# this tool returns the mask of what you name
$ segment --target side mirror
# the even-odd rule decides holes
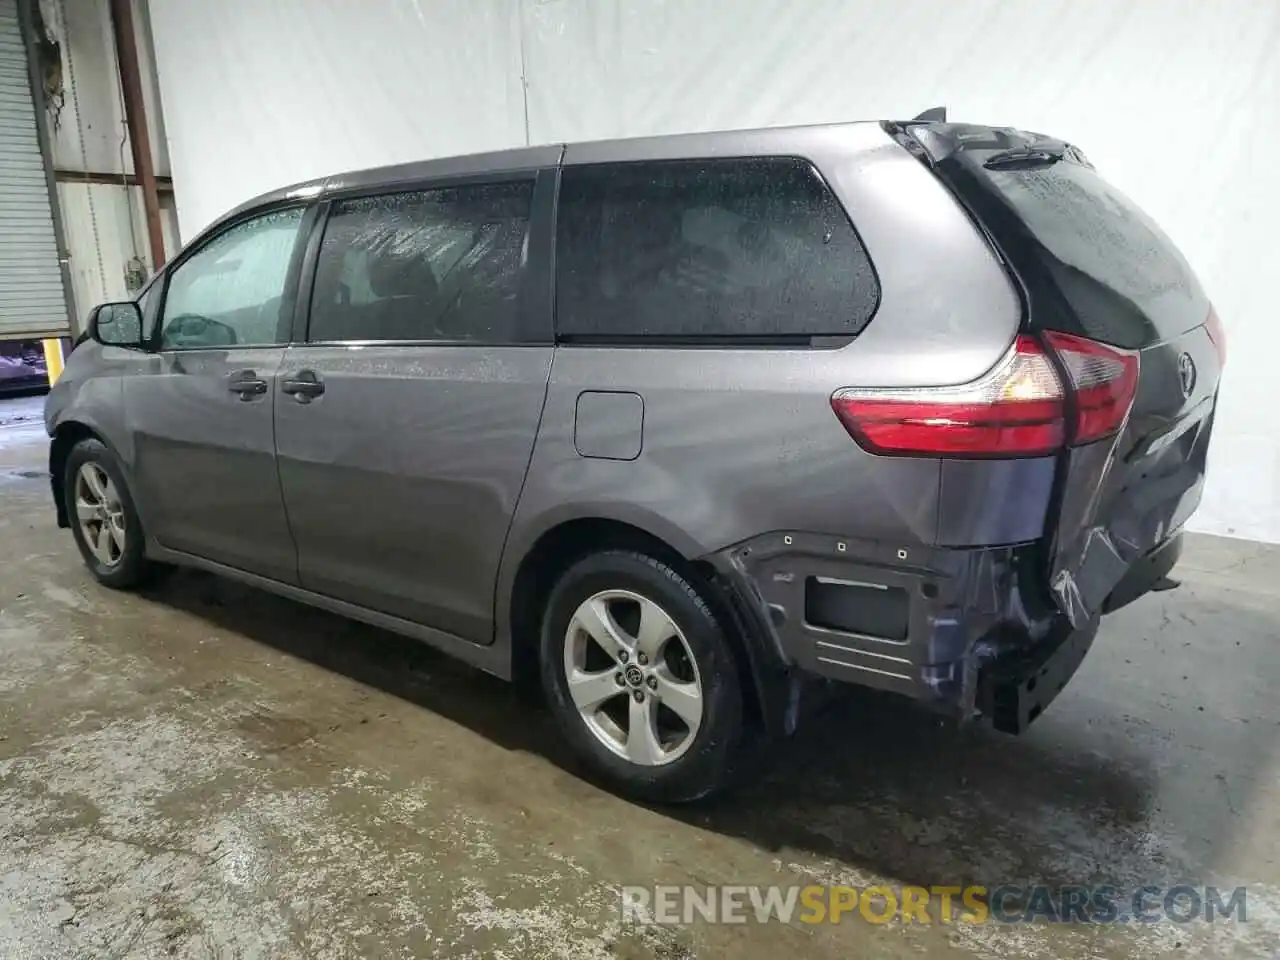
[[[89,319],[88,331],[91,339],[105,345],[139,349],[144,348],[143,321],[141,311],[136,303],[131,301],[102,304],[95,308]]]

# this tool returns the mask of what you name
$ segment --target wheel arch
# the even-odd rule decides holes
[[[738,613],[733,597],[697,543],[662,520],[629,516],[626,520],[610,510],[567,514],[540,525],[536,534],[526,537],[499,591],[498,636],[510,644],[512,679],[523,685],[535,684],[538,671],[538,652],[542,617],[549,594],[563,572],[579,559],[591,553],[614,549],[633,550],[663,561],[690,580],[709,603],[735,651],[748,721],[772,729],[782,720],[764,705],[778,703],[778,673],[768,661],[767,639],[757,636]]]
[[[59,423],[54,429],[50,444],[48,468],[57,517],[57,523],[60,528],[69,528],[70,519],[65,497],[65,471],[67,460],[73,448],[84,439],[93,439],[99,441],[111,452],[129,487],[129,491],[140,517],[144,516],[143,507],[138,501],[136,486],[127,462],[103,431],[90,421],[78,418],[70,418]]]
[[[50,446],[48,467],[52,495],[54,500],[58,527],[66,529],[70,527],[70,518],[65,493],[65,473],[67,461],[72,449],[84,439],[96,439],[110,449],[110,444],[98,430],[79,420],[68,420],[59,423],[53,432]]]

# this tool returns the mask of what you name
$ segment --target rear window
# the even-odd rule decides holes
[[[782,158],[647,162],[565,167],[562,177],[557,233],[557,328],[561,338],[612,340],[655,338],[699,340],[784,339],[855,335],[873,315],[879,293],[870,261],[844,211],[811,163]]]
[[[1209,303],[1189,264],[1163,230],[1131,199],[1104,179],[1073,147],[1032,134],[952,125],[919,130],[917,137],[938,160],[937,169],[993,236],[1016,271],[1033,287],[1032,325],[1064,330],[1133,349],[1176,336],[1206,321]],[[1041,295],[1049,290],[1059,295],[1055,304]]]

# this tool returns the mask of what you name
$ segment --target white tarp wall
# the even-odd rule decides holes
[[[513,0],[150,0],[153,38],[182,236],[189,237],[209,222],[254,194],[311,177],[388,163],[525,144],[526,132],[521,83],[520,29]]]
[[[1280,432],[1273,427],[1280,396],[1271,375],[1280,355],[1274,272],[1280,262],[1280,7],[1278,0],[1133,0],[1113,4],[1058,0],[895,0],[894,4],[839,0],[496,0],[151,0],[153,32],[181,226],[185,237],[250,195],[291,181],[363,166],[523,144],[693,130],[874,118],[907,118],[930,106],[946,104],[953,118],[1040,130],[1078,143],[1109,179],[1127,191],[1161,222],[1197,268],[1230,334],[1229,372],[1217,420],[1208,491],[1193,525],[1202,530],[1280,542]]]

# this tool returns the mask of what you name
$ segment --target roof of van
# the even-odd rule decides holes
[[[854,126],[876,125],[878,121],[849,122],[690,133],[522,147],[382,166],[321,177],[269,191],[243,203],[215,221],[203,233],[242,213],[265,205],[296,199],[311,199],[342,192],[438,178],[505,173],[566,163],[592,163],[716,156],[748,156],[753,154],[785,152],[796,136],[811,137],[825,131],[842,130]]]

